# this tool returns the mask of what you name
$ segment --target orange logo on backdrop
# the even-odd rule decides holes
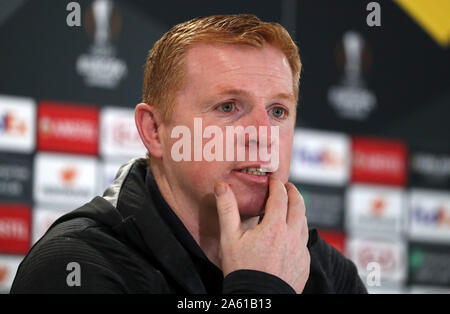
[[[77,175],[77,170],[76,168],[72,166],[68,166],[68,167],[62,169],[61,174],[61,179],[64,185],[69,186],[73,184],[75,179]]]
[[[385,208],[386,204],[386,202],[384,198],[380,197],[378,198],[374,198],[376,199],[372,200],[370,214],[371,212],[371,215],[377,218],[381,216]]]
[[[5,266],[1,267],[0,268],[0,284],[5,280],[8,273],[8,268]]]

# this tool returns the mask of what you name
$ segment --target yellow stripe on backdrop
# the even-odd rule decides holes
[[[401,8],[402,8],[432,37],[443,47],[447,48],[450,42],[450,0],[395,0]]]

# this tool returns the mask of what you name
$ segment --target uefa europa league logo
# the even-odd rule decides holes
[[[346,60],[344,78],[345,83],[351,86],[358,86],[362,80],[361,75],[361,56],[363,44],[363,40],[361,36],[357,33],[353,31],[349,31],[343,35],[343,46]]]
[[[110,20],[112,9],[112,3],[108,0],[95,0],[92,6],[93,15],[95,23],[95,30],[94,39],[95,45],[103,47],[107,45],[108,40],[110,31]]]
[[[111,56],[115,54],[113,40],[118,36],[121,31],[122,25],[122,17],[120,13],[119,7],[115,4],[113,0],[94,0],[85,12],[84,26],[87,33],[93,41],[91,48],[91,53]]]
[[[121,30],[122,20],[119,8],[114,4],[113,0],[94,0],[86,12],[84,25],[87,33],[93,40],[93,44],[90,47],[89,52],[83,54],[78,57],[76,67],[77,72],[83,77],[86,85],[90,87],[94,87],[110,89],[114,89],[120,82],[127,73],[128,69],[125,60],[118,58],[115,46],[113,40],[117,37]]]
[[[370,113],[375,109],[377,100],[375,94],[366,87],[366,81],[363,76],[363,70],[367,70],[370,64],[370,54],[368,46],[361,35],[357,31],[349,30],[343,34],[342,41],[338,46],[337,53],[338,64],[343,65],[343,74],[339,83],[329,88],[328,95],[328,101],[335,110],[338,116],[342,118],[347,119],[363,121],[369,118]]]

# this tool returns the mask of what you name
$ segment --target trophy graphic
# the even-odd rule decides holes
[[[365,48],[365,42],[361,35],[355,31],[349,31],[345,32],[342,39],[342,47],[345,63],[343,76],[339,84],[330,87],[328,94],[328,100],[331,106],[335,109],[337,114],[342,118],[362,121],[366,120],[371,112],[375,109],[376,103],[376,97],[373,92],[366,88],[366,84],[362,74],[363,54]]]
[[[86,13],[85,18],[86,21],[85,26],[87,32],[93,39],[93,44],[89,47],[89,52],[81,55],[77,58],[76,67],[78,74],[84,77],[85,84],[90,87],[113,89],[118,85],[121,80],[127,73],[126,61],[117,57],[116,45],[113,42],[114,37],[119,33],[121,25],[121,20],[119,10],[112,0],[94,0]]]
[[[93,16],[94,18],[95,24],[94,45],[98,48],[105,48],[109,46],[108,42],[110,31],[110,19],[113,6],[110,0],[95,0],[92,5]]]
[[[363,81],[361,74],[361,57],[363,45],[364,43],[362,37],[357,33],[353,31],[349,31],[343,35],[343,45],[345,56],[346,63],[345,66],[344,82],[351,86],[356,86],[360,85]]]

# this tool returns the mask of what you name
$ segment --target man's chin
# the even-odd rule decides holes
[[[265,209],[265,198],[260,199],[252,200],[247,199],[243,201],[238,200],[238,202],[239,212],[242,218],[249,218],[259,216],[263,214]]]
[[[247,217],[247,218],[259,216],[263,214],[265,210],[266,201],[268,196],[268,189],[263,187],[252,187],[244,186],[232,185],[232,189],[235,195],[239,210],[239,212],[242,218]]]

